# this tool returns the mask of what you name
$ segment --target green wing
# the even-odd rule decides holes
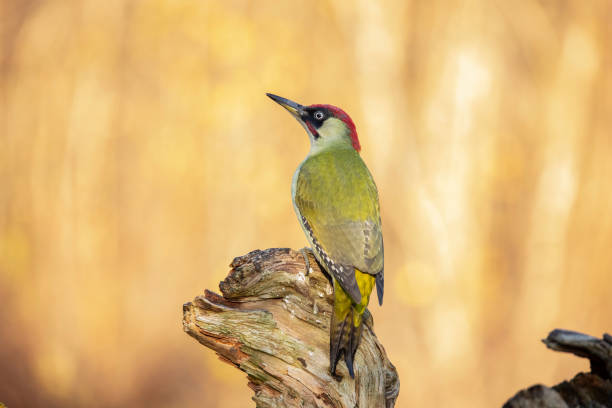
[[[377,190],[370,173],[358,153],[351,149],[346,149],[320,153],[310,157],[302,164],[297,177],[295,189],[295,204],[305,230],[309,233],[314,250],[332,275],[337,279],[345,291],[359,304],[361,297],[355,278],[354,268],[372,275],[381,274],[377,282],[382,283],[384,255],[379,206]],[[382,286],[379,290],[379,300],[382,300]]]

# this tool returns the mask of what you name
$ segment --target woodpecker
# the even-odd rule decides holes
[[[290,100],[268,93],[269,97],[290,112],[305,129],[310,139],[310,151],[294,173],[291,190],[294,209],[316,259],[331,278],[334,290],[334,303],[330,327],[330,371],[334,376],[338,362],[343,355],[350,375],[354,379],[353,360],[363,332],[362,319],[375,284],[379,302],[382,306],[384,287],[384,254],[378,193],[373,179],[359,153],[361,148],[354,123],[343,110],[335,106],[319,104],[304,106]]]

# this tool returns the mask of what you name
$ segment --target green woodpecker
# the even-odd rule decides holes
[[[384,256],[380,214],[377,188],[369,171],[359,154],[360,146],[354,123],[344,111],[332,105],[316,105],[304,106],[276,95],[266,94],[290,112],[305,129],[310,139],[311,149],[294,174],[292,185],[292,197],[295,211],[317,260],[332,278],[334,290],[334,304],[330,328],[330,370],[334,375],[339,358],[344,357],[350,376],[354,378],[353,360],[362,334],[362,317],[367,307],[372,289],[376,283],[378,301],[382,306],[384,279]]]

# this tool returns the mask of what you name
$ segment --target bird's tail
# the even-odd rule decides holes
[[[357,304],[351,298],[342,288],[338,282],[334,279],[334,304],[330,328],[330,365],[331,373],[335,375],[336,365],[343,355],[351,378],[354,378],[354,370],[353,365],[354,357],[360,341],[363,329],[362,321],[362,317],[368,304],[370,295],[375,281],[375,277],[355,269],[357,282],[362,296],[361,302]]]

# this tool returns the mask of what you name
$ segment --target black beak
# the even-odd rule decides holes
[[[302,111],[303,106],[297,103],[290,100],[270,93],[266,93],[266,95],[279,104],[289,111],[293,115],[297,118],[300,118]]]

